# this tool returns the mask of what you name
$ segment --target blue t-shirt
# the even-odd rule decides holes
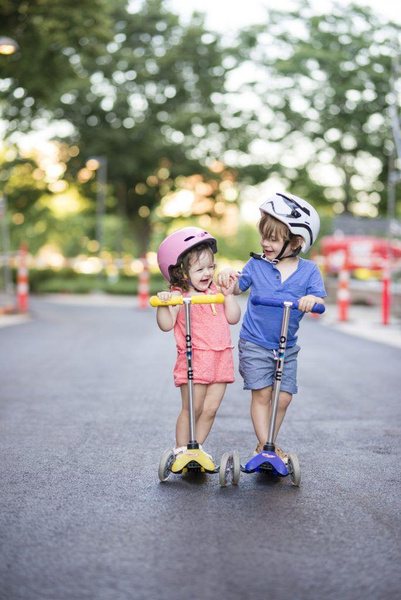
[[[282,322],[283,312],[282,308],[254,305],[250,302],[255,295],[264,298],[273,298],[285,301],[293,301],[310,294],[320,298],[327,297],[322,277],[316,263],[298,257],[298,267],[282,284],[281,279],[281,274],[275,265],[263,259],[251,258],[245,266],[239,279],[239,287],[243,292],[250,288],[250,294],[239,337],[268,349],[278,349]],[[297,333],[301,319],[305,314],[302,312],[291,308],[287,341],[287,348],[295,345],[297,341]]]

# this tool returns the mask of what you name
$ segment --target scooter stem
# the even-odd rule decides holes
[[[278,406],[281,383],[286,347],[290,313],[292,302],[284,302],[284,311],[279,345],[278,354],[272,402],[273,401],[268,438],[265,448],[267,450],[274,450],[274,436]]]
[[[189,439],[188,448],[193,449],[199,448],[199,446],[195,439],[194,407],[193,406],[193,379],[192,356],[191,318],[191,298],[185,298],[184,296],[183,301],[185,309],[185,318],[186,340],[187,375],[188,379],[188,394],[189,416]]]

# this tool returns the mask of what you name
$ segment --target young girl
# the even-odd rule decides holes
[[[194,408],[196,440],[202,445],[208,435],[225,392],[226,384],[234,381],[234,371],[229,324],[236,324],[240,318],[240,308],[232,292],[235,284],[234,282],[224,288],[225,304],[198,304],[192,306],[191,315],[193,358]],[[169,282],[170,291],[158,293],[159,299],[166,303],[173,295],[189,296],[203,294],[216,294],[219,290],[213,282],[215,266],[214,255],[217,251],[216,239],[205,231],[196,227],[186,227],[174,232],[163,241],[158,250],[158,262],[160,270]],[[174,369],[174,381],[176,386],[180,388],[182,400],[182,409],[177,420],[176,431],[176,455],[184,451],[189,440],[189,419],[184,306],[162,306],[157,308],[157,323],[162,331],[169,331],[173,329],[177,348],[177,359]]]

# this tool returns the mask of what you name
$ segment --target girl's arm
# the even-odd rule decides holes
[[[241,310],[235,297],[233,294],[225,296],[225,301],[224,306],[226,318],[229,324],[233,325],[239,322],[241,315]]]
[[[216,286],[219,291],[224,294],[225,298],[224,306],[225,314],[228,323],[233,325],[239,322],[241,314],[241,310],[236,299],[235,300],[234,291],[237,281],[232,278],[229,283],[228,287],[220,286]]]
[[[174,327],[180,307],[181,306],[161,306],[157,307],[156,314],[156,318],[158,326],[161,330],[166,332],[172,330]],[[180,292],[161,292],[157,294],[157,295],[161,301],[165,302],[171,299],[172,295],[180,295]]]

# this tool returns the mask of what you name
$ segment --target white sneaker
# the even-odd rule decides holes
[[[173,451],[176,457],[180,455],[187,450],[187,446],[183,446],[181,447],[177,447],[173,448]]]
[[[213,463],[213,459],[211,455],[206,452],[205,451],[202,446],[203,445],[199,444],[199,448],[205,455],[209,457],[212,461]]]

